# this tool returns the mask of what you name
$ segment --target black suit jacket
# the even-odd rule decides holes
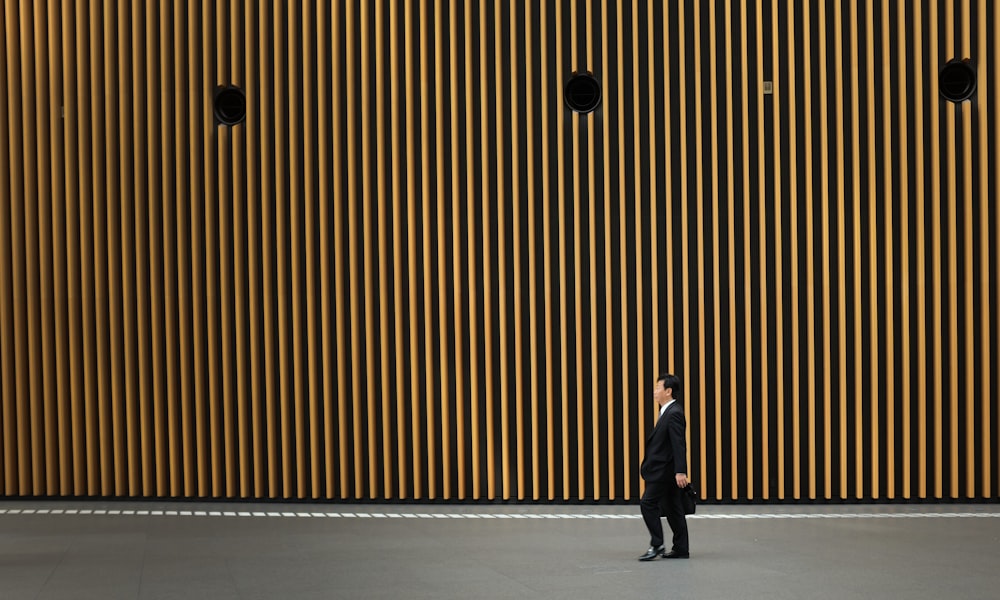
[[[666,410],[647,437],[645,456],[640,468],[641,477],[649,482],[672,481],[677,473],[688,473],[686,458],[686,423],[681,401],[676,399]]]

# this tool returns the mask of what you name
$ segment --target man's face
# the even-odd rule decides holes
[[[663,381],[657,381],[654,387],[654,400],[658,406],[662,407],[670,400],[671,396],[672,390],[665,388]]]

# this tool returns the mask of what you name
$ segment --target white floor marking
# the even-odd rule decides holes
[[[185,510],[135,510],[14,508],[0,509],[0,516],[61,516],[88,515],[108,517],[148,516],[193,517],[298,518],[392,519],[580,519],[601,520],[642,519],[637,506],[635,514],[601,514],[542,512],[521,513],[499,512],[455,513],[410,513],[388,512],[372,513],[292,511],[268,512]],[[720,513],[704,512],[686,517],[693,520],[722,520],[726,519],[749,520],[818,519],[870,519],[965,518],[1000,518],[1000,511],[966,512],[867,512],[860,510],[856,512],[830,513]]]

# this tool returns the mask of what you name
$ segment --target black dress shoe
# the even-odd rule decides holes
[[[665,550],[665,546],[661,546],[657,548],[651,547],[646,551],[646,553],[638,558],[639,561],[650,561],[655,559],[664,554]]]
[[[672,550],[671,552],[661,554],[664,559],[690,559],[690,553],[680,553]]]

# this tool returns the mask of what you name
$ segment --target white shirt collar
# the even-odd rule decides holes
[[[659,416],[663,417],[662,416],[669,406],[674,403],[676,399],[670,401],[662,407],[659,413]]]

